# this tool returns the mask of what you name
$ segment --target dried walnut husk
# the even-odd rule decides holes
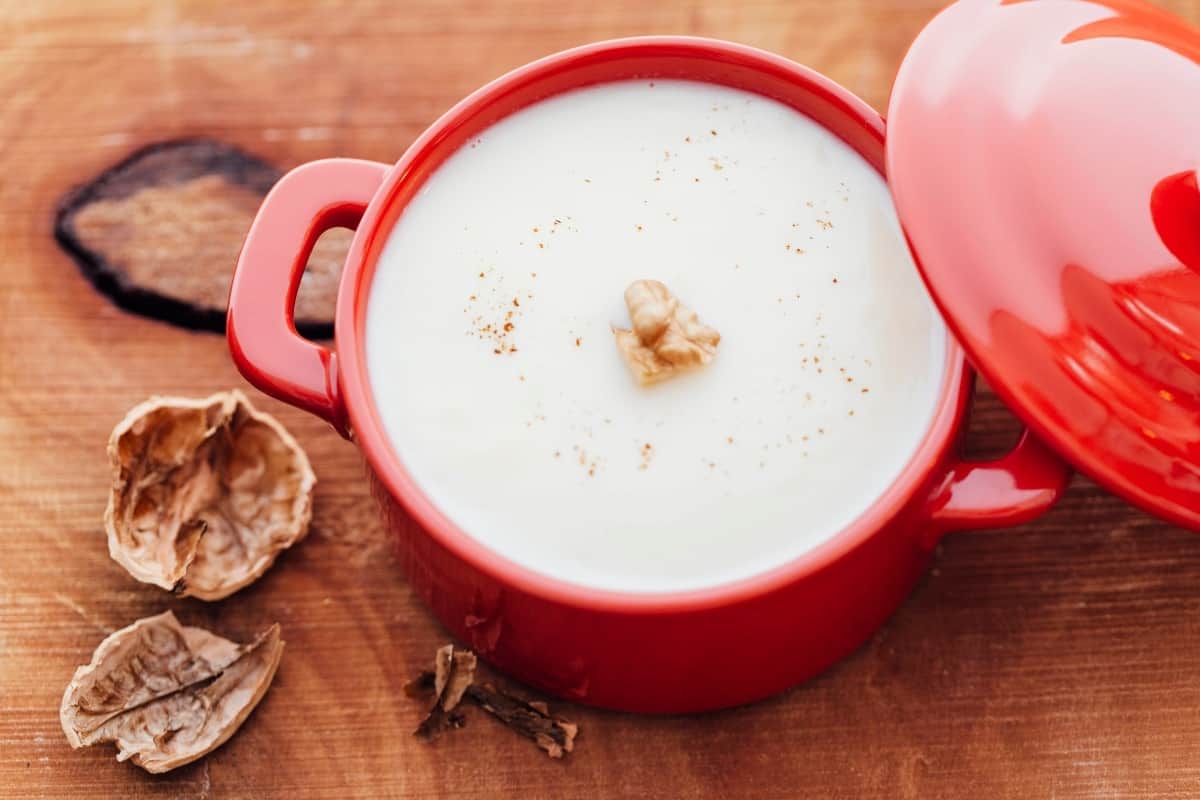
[[[74,748],[112,741],[118,746],[118,761],[130,760],[152,773],[165,772],[200,758],[226,741],[240,726],[268,690],[285,646],[276,623],[248,644],[237,644],[199,628],[182,626],[170,611],[139,621],[108,636],[96,650],[89,664],[78,668],[63,697],[59,716],[66,737]]]
[[[435,654],[435,667],[433,687],[435,697],[433,705],[416,730],[415,735],[430,738],[449,726],[461,726],[461,718],[453,713],[474,680],[477,659],[472,651],[457,649],[452,645],[445,645]]]
[[[314,475],[304,451],[275,418],[255,410],[236,389],[203,399],[154,398],[132,409],[113,431],[108,448],[114,475],[105,521],[110,555],[137,579],[205,600],[219,600],[254,581],[270,567],[280,552],[306,535],[311,518]]]
[[[650,385],[680,374],[705,366],[713,359],[721,337],[717,331],[701,322],[696,312],[683,305],[662,282],[652,280],[637,280],[625,290],[624,297],[631,321],[631,330],[613,328],[617,345],[634,375],[642,385]]]
[[[578,726],[564,719],[551,715],[547,703],[538,701],[526,701],[500,690],[490,683],[470,686],[467,693],[473,702],[513,730],[531,740],[552,758],[560,759],[574,750],[574,740],[578,733]]]
[[[489,683],[475,683],[477,661],[473,653],[446,645],[436,651],[434,671],[424,671],[404,686],[406,694],[411,697],[420,697],[432,691],[435,703],[413,734],[429,739],[448,727],[461,727],[464,719],[453,711],[465,699],[491,715],[513,731],[531,740],[552,758],[560,759],[574,750],[574,740],[578,733],[578,725],[551,714],[546,702],[526,701]]]
[[[447,712],[452,711],[459,703],[468,687],[472,684],[477,663],[477,657],[471,651],[455,649],[452,645],[446,645],[437,652],[435,660],[435,691],[437,698],[437,705]]]

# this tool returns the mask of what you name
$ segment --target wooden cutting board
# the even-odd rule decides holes
[[[284,166],[323,156],[346,155],[390,161],[451,102],[508,68],[576,43],[636,33],[692,33],[745,41],[809,63],[881,108],[905,46],[940,4],[934,0],[746,0],[567,2],[358,2],[62,1],[0,5],[0,331],[0,797],[289,797],[983,798],[1198,797],[1200,786],[1200,539],[1141,514],[1080,479],[1054,512],[1018,530],[951,536],[912,597],[862,651],[802,687],[752,707],[696,717],[640,717],[551,703],[582,728],[574,755],[557,763],[481,714],[431,746],[408,735],[421,713],[400,689],[447,637],[409,591],[371,504],[356,451],[313,418],[263,399],[304,442],[320,478],[313,532],[256,585],[219,604],[178,599],[134,582],[107,557],[101,523],[109,476],[103,445],[124,410],[151,393],[201,394],[242,384],[218,335],[187,332],[121,312],[91,288],[51,238],[52,209],[65,191],[147,142],[185,134],[219,137]],[[73,670],[108,632],[167,607],[183,619],[240,640],[278,619],[288,644],[274,687],[235,739],[203,761],[158,778],[115,760],[109,747],[72,752],[58,727],[57,704]],[[1011,441],[1017,426],[991,397],[981,398],[972,449],[995,454]],[[1200,22],[1200,1],[1177,0],[1162,5]]]

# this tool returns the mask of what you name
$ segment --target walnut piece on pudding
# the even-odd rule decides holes
[[[156,397],[137,406],[113,429],[108,448],[113,478],[105,520],[110,556],[138,580],[207,601],[220,600],[256,580],[274,563],[278,555],[308,533],[315,476],[301,446],[276,419],[255,409],[241,392],[235,390],[200,399]]]
[[[617,345],[634,375],[642,385],[647,386],[707,365],[712,361],[721,338],[719,332],[701,322],[696,312],[685,306],[660,281],[643,279],[633,282],[625,291],[624,296],[633,329],[612,328]]]
[[[248,644],[238,644],[200,628],[182,626],[170,611],[141,620],[108,636],[97,648],[89,664],[78,668],[64,694],[60,709],[60,723],[73,749],[110,741],[118,745],[118,761],[129,760],[151,773],[165,772],[191,762],[216,749],[235,733],[268,690],[284,649],[279,624],[274,624]]]

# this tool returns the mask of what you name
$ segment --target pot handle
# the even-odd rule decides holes
[[[957,530],[997,528],[1022,524],[1044,513],[1061,497],[1069,482],[1073,470],[1026,429],[1013,449],[1003,457],[992,461],[975,462],[959,461],[935,487],[928,502],[930,523],[925,544],[932,547],[944,534]]]
[[[318,237],[332,227],[355,227],[383,181],[389,166],[365,160],[337,158],[314,161],[297,167],[280,179],[266,196],[247,235],[236,265],[228,304],[227,337],[233,359],[245,379],[265,393],[321,417],[349,439],[349,427],[338,384],[336,352],[299,336],[294,323],[294,305],[300,280]]]

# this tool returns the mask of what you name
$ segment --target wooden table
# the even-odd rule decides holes
[[[51,238],[52,207],[63,192],[146,141],[196,133],[228,140],[284,165],[335,154],[390,161],[452,101],[510,67],[569,45],[634,33],[685,32],[745,41],[808,63],[881,107],[906,44],[940,4],[935,0],[700,0],[693,2],[308,2],[213,3],[205,0],[13,2],[0,4],[0,253],[0,677],[0,797],[514,797],[761,798],[784,797],[1200,797],[1200,539],[1141,514],[1080,479],[1055,512],[1021,529],[950,537],[916,593],[862,651],[801,688],[753,707],[696,717],[647,718],[555,704],[583,727],[574,756],[557,763],[482,715],[431,746],[408,735],[420,712],[400,687],[448,637],[408,590],[368,496],[357,451],[313,418],[266,400],[309,449],[320,479],[312,534],[253,587],[217,605],[177,600],[130,579],[106,554],[101,519],[109,477],[103,444],[124,410],[151,393],[199,394],[242,384],[219,336],[187,332],[120,312],[86,283]],[[58,727],[57,708],[64,684],[106,633],[163,608],[237,639],[279,619],[288,645],[275,686],[239,734],[208,759],[157,779],[114,759],[110,747],[72,752]],[[975,450],[996,453],[1011,441],[1016,425],[987,395],[976,420]],[[1200,21],[1200,1],[1178,0],[1163,5]]]

